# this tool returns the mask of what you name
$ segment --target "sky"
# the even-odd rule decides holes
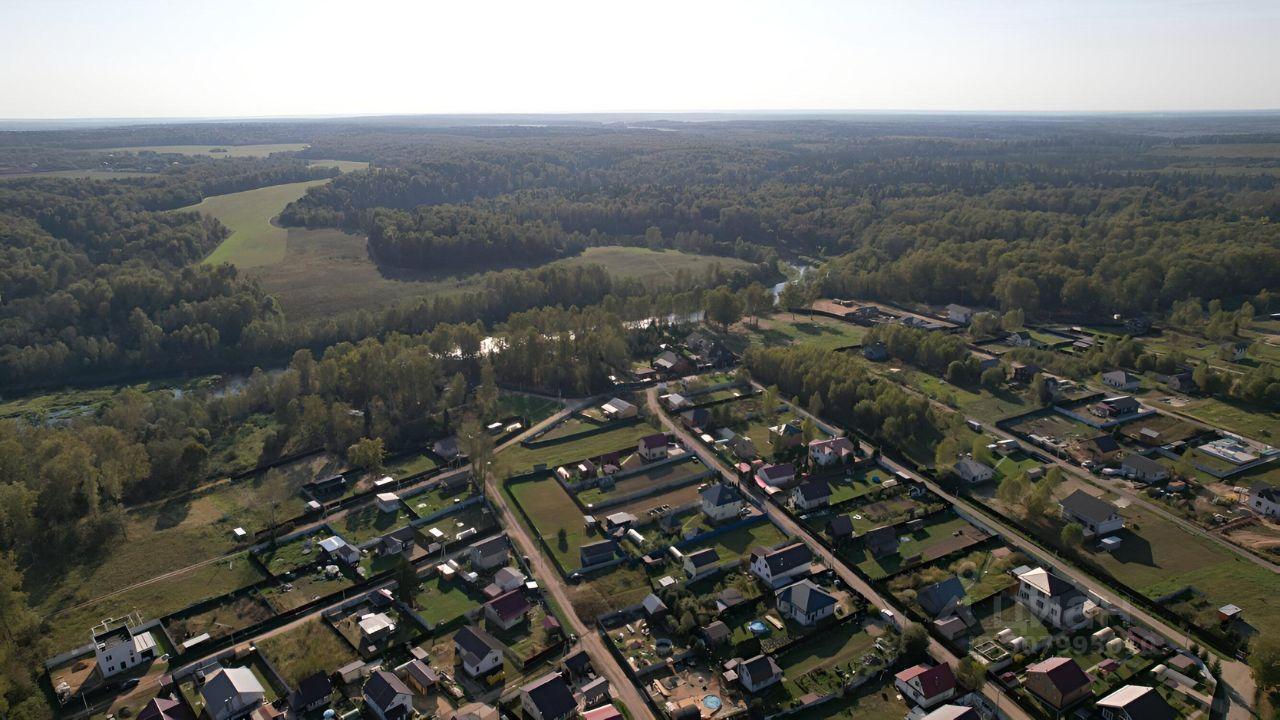
[[[0,118],[155,118],[408,114],[735,111],[751,110],[1125,112],[1280,109],[1280,0],[1142,0],[841,1],[598,0],[466,0],[306,0],[0,0]]]

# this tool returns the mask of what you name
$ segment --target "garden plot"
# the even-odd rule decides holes
[[[1095,428],[1052,411],[1026,417],[1009,426],[1011,431],[1025,435],[1029,438],[1033,436],[1046,439],[1052,448],[1065,449],[1077,442],[1098,436],[1099,431]],[[1044,446],[1045,443],[1032,441],[1036,444]]]
[[[495,471],[500,477],[507,473],[518,474],[529,472],[537,465],[542,465],[549,469],[586,458],[593,458],[613,451],[635,449],[640,438],[655,433],[654,429],[645,423],[635,423],[587,437],[542,447],[528,448],[516,443],[496,455]]]
[[[581,511],[556,480],[549,478],[506,484],[504,489],[527,515],[534,531],[542,537],[563,571],[571,572],[581,567],[578,549],[588,541]]]
[[[577,493],[577,500],[588,508],[607,504],[620,498],[658,486],[672,486],[684,483],[691,483],[707,474],[707,468],[696,458],[689,458],[680,462],[670,463],[646,469],[617,481],[611,489],[591,488]]]
[[[352,588],[356,581],[343,567],[334,572],[328,572],[324,567],[316,567],[308,571],[294,574],[290,579],[262,592],[262,598],[278,613],[283,613]]]
[[[404,497],[402,502],[417,519],[428,517],[452,506],[459,505],[471,497],[468,486],[464,485],[457,488],[448,488],[442,483],[420,493]]]
[[[473,591],[458,579],[446,580],[437,575],[421,582],[413,600],[413,609],[432,629],[442,626],[448,626],[460,620],[470,611],[477,608],[485,601],[484,597]]]
[[[842,475],[827,478],[828,484],[832,491],[830,505],[836,505],[865,496],[880,487],[885,481],[893,478],[893,474],[877,466],[870,466],[853,470]]]
[[[708,547],[715,549],[720,558],[722,564],[729,562],[747,555],[757,547],[773,548],[786,540],[786,535],[772,523],[765,521],[738,528],[712,538],[681,548],[682,552],[686,555]]]
[[[348,510],[344,517],[331,521],[331,527],[349,543],[357,546],[406,526],[417,517],[409,512],[403,503],[399,503],[394,511],[389,512],[381,510],[376,503],[371,502]]]
[[[359,658],[334,630],[317,617],[300,623],[258,641],[256,645],[261,653],[265,655],[285,681],[295,688],[299,681],[317,672],[330,672]]]
[[[180,644],[192,638],[206,633],[214,640],[224,637],[269,619],[275,615],[271,607],[255,594],[248,594],[232,598],[228,598],[203,612],[180,619],[171,619],[166,624],[167,630],[176,643]]]
[[[880,557],[873,557],[866,548],[858,544],[842,550],[842,555],[870,577],[874,579],[882,578],[916,564],[927,563],[937,558],[962,550],[985,540],[988,536],[962,518],[940,514],[931,519],[922,529],[913,532],[899,527],[899,544],[897,552]]]
[[[783,682],[767,693],[766,701],[781,709],[798,706],[804,696],[811,695],[822,696],[836,691],[859,675],[879,672],[887,667],[886,655],[875,647],[876,639],[886,633],[879,625],[866,625],[855,621],[842,623],[781,652],[775,658],[784,675]]]

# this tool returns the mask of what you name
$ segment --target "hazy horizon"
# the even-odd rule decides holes
[[[954,3],[904,2],[657,2],[634,7],[580,2],[463,4],[393,2],[358,8],[332,2],[230,2],[181,6],[150,0],[103,4],[74,0],[17,0],[0,7],[0,118],[16,120],[248,119],[444,115],[711,114],[1008,114],[1132,114],[1270,111],[1280,109],[1280,63],[1274,39],[1280,35],[1280,3],[1247,0],[1158,2],[1151,0],[1059,2],[1043,0]]]

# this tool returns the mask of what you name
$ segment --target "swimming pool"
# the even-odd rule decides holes
[[[721,699],[715,695],[708,695],[703,698],[702,702],[703,706],[710,710],[714,711],[720,709],[722,705]]]
[[[768,626],[763,622],[759,620],[753,620],[748,625],[749,630],[756,635],[766,635],[769,631]]]

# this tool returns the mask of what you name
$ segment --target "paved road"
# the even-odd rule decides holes
[[[501,523],[508,531],[508,535],[524,556],[528,557],[531,568],[543,587],[555,600],[567,618],[582,647],[587,651],[597,672],[608,679],[614,694],[628,709],[632,717],[653,720],[654,715],[640,694],[641,690],[634,685],[608,649],[598,632],[579,618],[569,596],[567,585],[557,570],[543,553],[532,533],[522,524],[509,507],[500,489],[497,478],[490,477],[486,484],[487,495],[501,516]],[[576,406],[584,406],[590,401],[579,401]]]
[[[764,507],[767,517],[789,535],[803,538],[828,567],[834,570],[847,585],[865,597],[874,607],[888,609],[900,618],[907,618],[902,610],[883,596],[813,538],[810,532],[766,501]],[[667,431],[677,436],[686,447],[694,451],[708,467],[716,468],[729,482],[736,482],[737,473],[725,465],[720,458],[709,451],[679,424],[674,422],[660,407],[656,390],[650,389],[645,397],[649,411],[660,418]],[[987,683],[981,692],[1004,716],[1013,720],[1031,720],[1030,716],[1005,695],[994,683]],[[949,663],[954,667],[960,659],[930,635],[929,653],[936,661]],[[743,487],[744,492],[753,493],[753,488]]]

